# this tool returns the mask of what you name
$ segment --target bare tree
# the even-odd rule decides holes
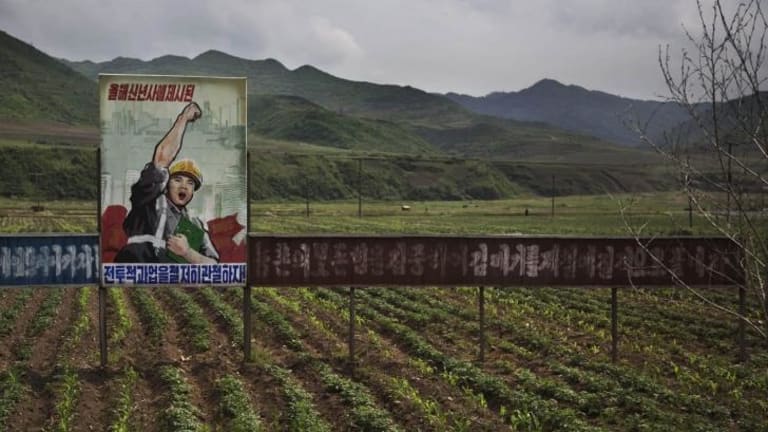
[[[766,282],[768,277],[768,221],[763,197],[768,189],[768,94],[760,91],[765,88],[768,24],[760,0],[748,0],[736,3],[716,0],[712,3],[696,0],[700,28],[684,30],[692,48],[682,49],[678,57],[671,54],[669,46],[659,49],[659,65],[669,91],[668,102],[687,109],[691,122],[660,138],[648,136],[642,127],[637,128],[643,140],[669,159],[679,173],[682,187],[695,211],[722,235],[729,238],[739,246],[746,281],[740,288],[742,292],[760,299],[760,318],[751,319],[743,312],[710,301],[711,305],[735,315],[768,341],[768,303]],[[707,294],[688,287],[707,302]]]

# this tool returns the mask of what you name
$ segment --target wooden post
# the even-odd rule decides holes
[[[485,325],[485,307],[484,286],[480,286],[478,292],[479,320],[479,359],[480,363],[484,363],[485,357],[486,346]]]
[[[738,327],[738,334],[737,336],[739,348],[738,355],[738,362],[743,363],[747,361],[747,356],[745,332],[746,328],[744,318],[746,314],[746,291],[743,285],[739,287],[739,303],[738,310],[740,317]]]
[[[349,292],[349,318],[348,341],[349,367],[351,376],[354,376],[355,370],[355,331],[356,327],[355,302],[355,287],[350,287]]]
[[[618,360],[618,329],[617,306],[617,293],[618,289],[615,287],[611,287],[611,331],[612,345],[611,358],[613,363],[616,363]]]

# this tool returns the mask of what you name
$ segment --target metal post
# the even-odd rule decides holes
[[[355,368],[355,329],[356,325],[355,308],[355,287],[350,287],[349,294],[349,323],[348,340],[349,362],[350,375],[354,376]]]
[[[611,354],[612,362],[615,363],[618,361],[618,335],[617,302],[617,293],[618,289],[615,287],[611,287],[611,328],[612,346],[612,350]]]
[[[746,362],[747,360],[746,342],[745,333],[746,327],[744,319],[746,312],[746,291],[744,286],[739,286],[739,305],[738,309],[739,315],[738,334],[737,336],[739,348],[738,357],[738,361],[742,363]]]
[[[486,346],[485,327],[485,309],[484,286],[480,286],[478,292],[479,318],[479,359],[480,363],[484,363],[485,357]]]
[[[252,361],[252,351],[251,347],[252,331],[252,318],[251,289],[252,285],[250,272],[246,271],[246,284],[243,290],[243,339],[244,361],[247,363]],[[250,231],[250,198],[248,194],[248,190],[250,185],[250,151],[246,152],[246,244],[246,262],[248,263],[250,259],[250,249],[248,246]]]
[[[102,368],[106,367],[108,360],[106,313],[106,287],[100,285],[98,290],[99,296],[99,334],[100,356],[100,363]]]
[[[99,265],[98,274],[99,283],[98,292],[98,296],[99,308],[98,315],[100,358],[100,364],[102,368],[106,367],[108,362],[107,332],[106,317],[106,289],[103,285],[101,265]],[[100,148],[96,150],[97,170],[99,174],[99,180],[97,190],[97,227],[99,238],[99,249],[103,251],[101,242],[102,222],[101,212],[102,202],[102,194],[101,173],[102,167],[100,153]],[[101,261],[101,257],[99,257],[99,262]]]
[[[361,218],[362,216],[362,162],[362,158],[358,160],[358,217]]]

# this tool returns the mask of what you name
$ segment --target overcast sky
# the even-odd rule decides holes
[[[168,53],[193,57],[211,48],[249,59],[275,58],[291,69],[307,63],[345,79],[407,85],[434,92],[457,92],[480,96],[493,91],[518,91],[546,78],[634,98],[653,99],[664,93],[657,61],[659,47],[669,44],[675,54],[685,45],[683,26],[696,31],[698,18],[695,0],[242,0],[0,0],[0,28],[53,56],[76,60],[106,61],[118,56],[148,60]]]

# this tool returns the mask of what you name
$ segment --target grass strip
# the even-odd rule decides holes
[[[27,288],[21,291],[21,292],[10,307],[0,313],[0,336],[7,336],[14,327],[13,325],[24,306],[33,293],[33,289]]]
[[[68,432],[72,430],[76,413],[76,409],[81,391],[80,378],[74,367],[70,363],[69,354],[74,350],[90,326],[90,317],[87,312],[88,304],[91,290],[86,286],[79,290],[74,313],[77,318],[72,325],[59,353],[59,360],[56,364],[62,368],[62,373],[57,377],[54,391],[57,401],[55,405],[53,417],[56,421],[53,430],[60,432]]]
[[[24,392],[24,387],[21,381],[22,371],[20,367],[15,367],[0,373],[0,430],[5,430],[5,423]]]
[[[146,331],[152,342],[157,344],[161,342],[169,320],[167,315],[153,297],[150,295],[148,290],[144,288],[135,288],[132,292],[132,299],[137,307],[140,318],[146,329]]]
[[[304,389],[300,382],[293,376],[290,370],[272,364],[264,366],[268,373],[269,373],[279,381],[283,388],[283,393],[286,399],[288,407],[287,413],[288,419],[287,431],[291,432],[330,432],[332,427],[325,421],[315,408],[312,395]]]
[[[123,289],[113,287],[108,289],[108,296],[110,301],[114,306],[115,322],[111,327],[111,331],[109,337],[110,341],[115,344],[119,343],[126,337],[132,326],[132,323],[128,314],[126,302]]]
[[[205,287],[200,290],[203,297],[214,310],[217,314],[224,322],[229,332],[233,339],[232,344],[237,347],[242,347],[243,341],[243,328],[242,313],[234,308],[223,300],[216,290],[210,287]]]
[[[226,421],[226,430],[232,432],[259,432],[263,430],[259,416],[253,408],[253,404],[240,379],[233,375],[228,375],[216,381],[216,390],[219,395],[219,409]]]
[[[167,291],[168,295],[178,309],[180,319],[183,325],[182,332],[190,341],[193,349],[197,352],[202,352],[207,351],[210,347],[210,343],[211,331],[209,323],[202,308],[196,303],[192,297],[182,290],[178,288],[172,288]]]
[[[117,394],[115,398],[114,405],[112,412],[113,419],[107,430],[111,432],[129,432],[131,429],[130,423],[131,417],[134,407],[134,400],[133,393],[136,382],[138,378],[138,373],[132,367],[128,366],[123,371],[123,375],[117,380]]]
[[[191,390],[189,385],[181,370],[172,366],[165,366],[160,369],[160,377],[163,383],[167,386],[166,399],[166,406],[160,418],[160,426],[162,431],[175,432],[203,432],[209,430],[199,419],[201,415],[200,411],[191,403],[190,398]]]

